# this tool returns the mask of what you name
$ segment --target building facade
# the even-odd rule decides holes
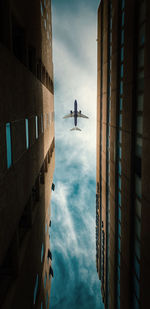
[[[149,290],[150,264],[150,151],[150,106],[149,102],[150,76],[150,1],[146,0],[111,0],[107,1],[101,0],[98,11],[98,40],[97,103],[97,174],[96,203],[96,263],[98,275],[101,281],[101,288],[105,309],[144,309],[149,307]]]
[[[53,274],[49,232],[51,224],[51,212],[50,208],[51,188],[54,188],[53,181],[55,144],[54,133],[54,107],[53,96],[54,92],[53,81],[52,44],[51,5],[51,0],[21,0],[0,0],[0,142],[0,241],[0,308],[4,309],[13,308],[27,309],[32,308],[42,309],[49,308],[49,304],[51,281]]]

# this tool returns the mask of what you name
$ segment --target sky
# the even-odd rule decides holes
[[[52,224],[50,230],[51,249],[53,256],[52,265],[54,272],[54,277],[52,281],[50,309],[104,309],[102,302],[100,290],[100,283],[96,269],[95,227],[96,167],[96,111],[97,71],[96,67],[97,63],[97,11],[100,0],[52,0],[52,7],[53,35],[53,53],[55,93],[54,97],[55,105],[55,172],[54,176],[55,190],[52,194],[51,209],[51,218]],[[75,98],[78,102],[78,108],[90,119],[78,119],[78,127],[83,131],[69,131],[74,125],[72,118],[67,119],[63,119],[64,115],[69,113],[73,108]]]

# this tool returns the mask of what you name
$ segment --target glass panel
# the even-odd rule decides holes
[[[43,11],[42,0],[41,3],[41,14],[43,17]]]
[[[121,208],[119,206],[118,211],[118,216],[120,222],[121,220]]]
[[[123,77],[123,72],[124,66],[125,65],[121,64],[121,68],[120,75],[122,79]]]
[[[119,156],[120,160],[122,156],[122,149],[120,145],[119,147]]]
[[[122,127],[122,114],[120,114],[119,117],[119,127]]]
[[[136,173],[135,175],[135,191],[138,197],[141,198],[142,194],[142,186],[141,179]]]
[[[137,110],[139,111],[143,111],[143,104],[144,98],[144,94],[138,94],[137,103]]]
[[[43,262],[44,250],[44,244],[42,242],[41,255],[41,262]]]
[[[145,42],[145,24],[143,24],[140,29],[139,32],[139,36],[138,41],[139,45],[143,45]]]
[[[143,133],[143,116],[142,115],[138,115],[136,121],[136,131],[141,134]]]
[[[28,119],[25,119],[26,135],[26,148],[29,149],[29,130]]]
[[[36,139],[38,139],[38,116],[35,116],[36,130]]]
[[[138,278],[139,280],[140,278],[140,265],[139,260],[138,262],[136,255],[134,258],[134,266],[136,274]]]
[[[139,300],[140,294],[140,287],[138,279],[137,280],[136,276],[134,276],[134,289],[137,297]]]
[[[138,67],[141,68],[139,67],[144,67],[144,48],[141,48],[138,52]]]
[[[117,270],[118,275],[118,279],[119,283],[120,283],[120,267],[118,267]],[[120,289],[120,284],[119,285],[119,291]]]
[[[125,5],[125,0],[122,0],[121,5],[121,9],[124,9]]]
[[[121,176],[121,162],[119,160],[118,171],[119,169],[119,173]]]
[[[123,102],[123,100],[120,96],[120,110],[122,110]]]
[[[124,47],[122,47],[121,50],[121,62],[123,62],[124,58]]]
[[[121,45],[125,44],[124,43],[124,30],[122,30],[121,33]]]
[[[138,79],[137,82],[137,86],[138,92],[144,92],[144,78],[140,78],[142,79]]]
[[[134,305],[134,309],[139,309],[140,307],[137,299],[135,295],[134,294],[133,303]]]
[[[139,240],[140,240],[141,232],[141,223],[137,216],[135,218],[135,233]]]
[[[41,309],[43,309],[43,303],[41,301]]]
[[[140,243],[138,239],[136,238],[135,237],[135,242],[134,246],[135,252],[139,260],[140,260]]]
[[[7,169],[8,167],[9,169],[12,164],[12,152],[11,137],[11,127],[10,123],[6,123],[6,139],[7,155]]]
[[[122,15],[122,28],[124,25],[124,15],[125,15],[123,10]]]
[[[121,224],[122,223],[118,222],[118,233],[120,237],[118,239],[118,245],[120,251],[121,239],[120,241],[121,233]]]
[[[120,267],[120,251],[118,251],[118,264]]]
[[[121,81],[120,84],[120,95],[124,94],[123,93],[123,81]]]
[[[119,190],[118,195],[118,202],[121,207],[121,192]]]
[[[122,143],[122,130],[119,130],[119,143]]]
[[[121,191],[121,177],[119,175],[118,180],[118,186]]]
[[[38,288],[38,275],[37,273],[36,280],[34,291],[34,305],[36,301],[37,292]]]
[[[141,158],[142,156],[142,149],[143,139],[140,137],[136,136],[136,147],[135,152],[137,156]]]
[[[136,214],[139,218],[140,220],[141,218],[141,200],[140,202],[137,198],[135,201],[135,210]]]

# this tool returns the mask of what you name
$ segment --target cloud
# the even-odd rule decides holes
[[[95,191],[96,185],[95,181],[96,169],[96,75],[96,20],[97,16],[96,7],[96,3],[92,6],[90,1],[68,1],[60,1],[55,0],[53,3],[53,27],[54,31],[53,38],[54,39],[53,46],[55,85],[55,108],[56,130],[56,163],[54,181],[56,185],[52,198],[51,205],[52,220],[51,235],[51,247],[53,254],[53,258],[54,278],[52,284],[50,309],[54,309],[85,309],[99,309],[103,308],[100,292],[100,283],[96,271],[95,250]],[[62,117],[73,109],[73,103],[76,98],[79,106],[83,113],[89,116],[89,120],[83,119],[79,119],[78,126],[83,130],[80,132],[71,132],[70,128],[74,127],[72,119],[62,119]]]

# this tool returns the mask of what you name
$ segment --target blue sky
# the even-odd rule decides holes
[[[55,191],[52,195],[51,210],[51,217],[52,223],[50,235],[51,235],[51,248],[53,255],[53,259],[52,264],[54,272],[54,278],[52,282],[50,309],[55,309],[103,309],[100,291],[100,282],[98,278],[96,270],[95,229],[95,223],[96,153],[96,91],[97,87],[96,66],[97,57],[96,53],[97,23],[97,9],[99,4],[99,0],[53,0],[52,5],[53,33],[53,53],[55,88],[55,126],[56,148],[56,160],[54,181],[55,183]],[[77,99],[79,107],[83,113],[89,116],[89,120],[83,119],[78,120],[78,126],[82,131],[69,131],[73,126],[73,119],[63,119],[61,118],[73,108],[74,99]]]

